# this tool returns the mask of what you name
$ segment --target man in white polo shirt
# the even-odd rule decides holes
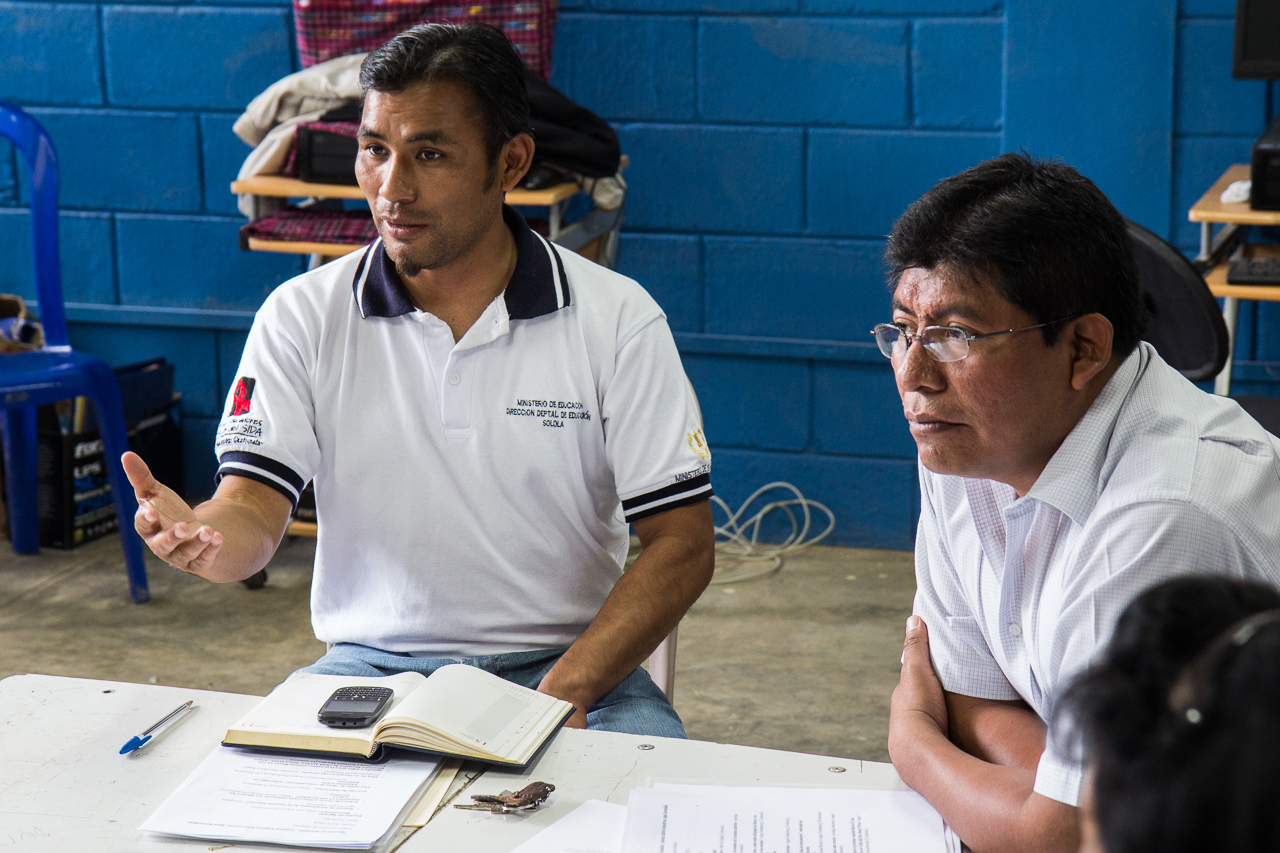
[[[578,710],[568,725],[683,737],[675,711],[639,666],[707,585],[714,564],[708,456],[697,407],[661,310],[638,285],[541,239],[502,199],[529,167],[533,153],[520,59],[503,34],[489,26],[420,25],[369,55],[360,71],[365,100],[356,170],[381,236],[374,244],[284,284],[269,297],[255,319],[218,434],[219,484],[215,497],[191,511],[131,454],[125,462],[141,504],[135,525],[157,554],[176,567],[221,582],[240,580],[260,570],[274,552],[303,484],[315,481],[319,527],[312,596],[313,628],[332,648],[308,671],[375,676],[410,669],[425,673],[459,659],[572,702]],[[645,549],[626,575],[627,522],[633,523]]]
[[[1173,576],[1207,572],[1280,584],[1280,444],[1231,401],[1199,391],[1141,340],[1147,318],[1125,221],[1095,185],[1069,166],[1008,153],[939,183],[906,211],[893,228],[886,251],[894,282],[892,321],[873,332],[893,367],[906,418],[919,449],[921,509],[916,545],[917,595],[906,638],[901,679],[892,699],[888,750],[903,780],[927,798],[973,851],[1076,851],[1081,765],[1052,726],[1054,705],[1071,681],[1105,646],[1121,610],[1143,590]]]

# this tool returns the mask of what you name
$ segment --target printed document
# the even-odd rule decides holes
[[[628,807],[599,800],[587,800],[572,812],[545,829],[511,853],[619,853]]]
[[[143,831],[201,839],[356,849],[371,848],[400,825],[401,819],[435,772],[440,761],[396,756],[383,763],[255,753],[218,746],[139,829]]]
[[[925,799],[915,792],[850,789],[773,788],[725,787],[660,783],[631,791],[621,853],[784,853],[789,850],[810,853],[960,853],[960,842]]]

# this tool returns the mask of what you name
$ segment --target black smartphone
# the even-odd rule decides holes
[[[357,686],[341,688],[335,691],[324,704],[318,714],[318,721],[328,726],[361,728],[370,726],[383,714],[392,701],[394,694],[392,690],[384,687]]]

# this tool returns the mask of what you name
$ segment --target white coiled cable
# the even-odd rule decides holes
[[[716,495],[710,500],[723,511],[727,519],[723,525],[716,526],[716,568],[711,584],[716,585],[740,582],[772,574],[782,567],[785,555],[797,552],[824,539],[835,527],[835,517],[831,510],[821,503],[807,499],[793,484],[779,481],[760,487],[734,512]],[[773,511],[784,512],[792,525],[791,534],[781,543],[762,543],[758,541],[764,519]],[[753,503],[775,488],[790,491],[795,497],[771,501],[749,517],[743,518]],[[819,535],[809,537],[812,519],[811,508],[819,510],[827,516],[827,525]]]

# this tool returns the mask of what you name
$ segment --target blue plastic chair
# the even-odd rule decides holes
[[[33,554],[39,551],[36,463],[37,457],[36,406],[78,396],[88,397],[95,403],[117,515],[131,595],[136,604],[150,600],[141,541],[132,524],[138,505],[119,458],[128,448],[126,427],[118,383],[111,369],[98,358],[73,351],[69,344],[60,281],[57,236],[57,174],[55,150],[47,134],[33,118],[15,106],[0,101],[0,135],[10,138],[26,160],[30,177],[33,251],[39,312],[46,342],[42,350],[0,356],[0,430],[2,434],[11,541],[16,554]]]

